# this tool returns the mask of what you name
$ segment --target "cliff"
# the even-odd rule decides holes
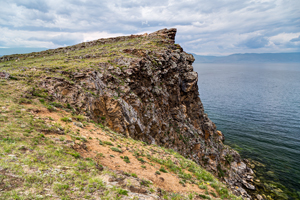
[[[191,54],[187,54],[175,41],[176,29],[164,29],[150,34],[136,35],[105,39],[101,39],[72,46],[30,54],[5,56],[0,58],[1,70],[10,68],[9,76],[34,86],[27,89],[22,96],[25,99],[31,99],[35,96],[43,97],[47,102],[56,102],[70,109],[75,116],[83,115],[94,123],[109,127],[112,130],[127,137],[142,141],[150,145],[156,145],[171,149],[202,166],[228,185],[236,195],[241,195],[246,198],[251,198],[245,190],[255,190],[254,186],[250,183],[253,178],[253,172],[241,159],[238,153],[223,144],[224,136],[204,112],[203,106],[200,99],[197,85],[198,75],[193,70],[192,64],[195,59]],[[7,78],[8,74],[3,72],[3,76]],[[48,109],[53,109],[53,105],[49,105]]]

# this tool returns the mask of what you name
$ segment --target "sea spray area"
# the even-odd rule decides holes
[[[218,129],[224,133],[226,139],[224,143],[233,147],[240,152],[243,158],[250,158],[259,162],[254,169],[261,182],[265,181],[264,188],[272,191],[274,195],[279,195],[276,199],[296,199],[300,198],[299,192],[300,178],[300,170],[299,166],[300,160],[300,109],[299,105],[300,99],[300,85],[299,81],[300,73],[300,64],[278,64],[270,63],[268,64],[194,64],[194,70],[198,72],[199,76],[199,84],[200,97],[207,113],[216,124]]]

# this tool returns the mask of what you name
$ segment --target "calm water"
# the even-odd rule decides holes
[[[199,79],[198,81],[200,97],[204,105],[205,111],[212,120],[225,135],[225,143],[233,146],[238,145],[237,150],[241,153],[243,157],[250,158],[260,161],[267,166],[266,176],[271,180],[279,182],[288,188],[292,188],[300,193],[300,63],[295,64],[194,64],[194,70],[198,72]]]

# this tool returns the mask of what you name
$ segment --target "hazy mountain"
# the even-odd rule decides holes
[[[34,52],[39,52],[45,50],[47,50],[47,48],[0,48],[0,56],[6,55],[17,54],[24,54]]]
[[[300,52],[296,53],[260,53],[262,54],[254,53],[238,54],[234,54],[227,56],[205,56],[193,54],[195,58],[195,63],[251,63],[260,62],[281,63],[296,63],[300,62]]]

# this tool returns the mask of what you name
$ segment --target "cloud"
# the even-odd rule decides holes
[[[294,38],[289,41],[291,42],[300,42],[300,35],[296,38]]]
[[[43,12],[48,12],[50,8],[49,7],[45,1],[42,1],[38,2],[40,1],[30,0],[18,0],[14,2],[16,3],[15,4],[19,5],[17,6],[22,6],[28,9],[37,10]]]
[[[76,35],[68,33],[63,33],[61,34],[45,38],[44,36],[40,37],[42,36],[36,37],[31,37],[27,39],[30,41],[43,41],[45,42],[50,41],[55,45],[62,46],[66,46],[74,44],[79,43],[83,40],[83,38],[81,34],[79,35],[76,34]]]
[[[269,40],[262,36],[255,36],[257,37],[253,37],[247,40],[240,45],[244,46],[243,45],[251,49],[261,48],[266,46],[267,44],[268,46]]]
[[[18,45],[20,47],[44,47],[53,48],[66,45],[70,45],[104,36],[109,37],[156,31],[157,29],[176,27],[178,30],[176,42],[183,46],[186,51],[202,54],[223,54],[253,52],[281,52],[296,51],[300,45],[297,41],[300,31],[300,17],[299,13],[300,1],[296,0],[248,0],[244,1],[236,0],[213,0],[209,1],[203,0],[168,0],[164,1],[158,0],[147,1],[129,0],[67,0],[63,1],[53,0],[11,0],[9,1],[1,1],[0,16],[0,29],[1,33],[0,42],[1,47],[10,47]]]

